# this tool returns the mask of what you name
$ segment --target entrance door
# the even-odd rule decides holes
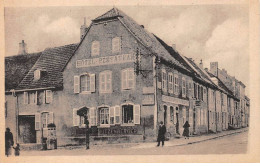
[[[176,116],[176,133],[179,134],[180,134],[179,129],[179,113],[177,111]]]
[[[19,132],[19,142],[24,143],[36,143],[36,139],[35,122],[35,116],[19,116],[18,121],[19,129],[18,134]]]
[[[196,130],[196,115],[194,110],[193,115],[193,134]]]

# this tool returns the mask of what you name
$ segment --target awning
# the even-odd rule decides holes
[[[82,116],[87,115],[88,109],[88,108],[84,106],[85,107],[83,107],[78,110],[77,111],[77,115]]]

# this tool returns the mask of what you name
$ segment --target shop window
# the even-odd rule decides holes
[[[173,74],[172,73],[168,73],[168,85],[169,93],[173,93],[174,85],[173,80],[174,82],[173,78]]]
[[[44,90],[45,96],[45,103],[49,104],[50,103],[51,103],[53,99],[53,95],[51,90],[46,90],[45,92]]]
[[[174,74],[174,92],[177,96],[179,93],[179,81],[177,73],[175,76]]]
[[[80,76],[74,76],[74,93],[88,93],[95,92],[95,74],[84,74]]]
[[[186,82],[185,78],[182,78],[182,97],[186,97]]]
[[[92,42],[91,51],[91,56],[96,56],[100,54],[100,43],[98,41],[94,41]]]
[[[121,75],[122,81],[121,86],[122,84],[122,90],[134,89],[135,85],[135,77],[134,70],[133,68],[130,68],[122,70]]]
[[[166,70],[164,69],[162,69],[162,90],[166,92],[167,90],[167,84],[166,86],[167,81]]]
[[[109,119],[110,121],[109,116],[109,108],[107,107],[101,107],[103,108],[99,108],[99,113],[100,125],[108,125],[109,123]]]
[[[111,93],[112,91],[112,72],[110,71],[104,71],[100,73],[99,77],[100,93]]]
[[[120,37],[116,37],[112,39],[112,53],[120,53],[121,51],[121,42]]]

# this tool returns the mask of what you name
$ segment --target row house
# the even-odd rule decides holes
[[[12,129],[16,142],[23,144],[32,143],[36,145],[41,144],[42,138],[49,124],[55,124],[58,146],[69,144],[78,144],[83,142],[85,138],[85,123],[87,117],[91,130],[91,141],[120,142],[133,142],[156,139],[159,122],[163,121],[167,128],[167,137],[181,137],[183,130],[183,125],[187,120],[190,124],[190,134],[199,134],[227,130],[229,124],[235,123],[233,117],[237,115],[249,119],[249,108],[246,101],[244,106],[238,105],[240,103],[218,78],[203,69],[202,61],[199,66],[191,59],[179,54],[174,48],[169,46],[158,37],[148,32],[143,26],[138,24],[131,18],[118,9],[114,8],[104,14],[92,20],[92,23],[88,26],[84,23],[80,29],[80,43],[46,49],[39,53],[19,55],[5,59],[6,70],[6,126]],[[236,112],[241,107],[248,111],[243,113]]]

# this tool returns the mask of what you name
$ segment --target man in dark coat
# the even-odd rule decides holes
[[[164,126],[162,121],[161,120],[159,127],[158,135],[157,142],[158,142],[157,146],[160,146],[160,142],[162,142],[162,146],[164,146],[164,144],[166,129],[165,124]]]
[[[11,133],[9,128],[6,128],[5,137],[5,154],[8,158],[9,155],[11,155],[11,147],[12,147],[14,143],[13,138],[13,134]]]

